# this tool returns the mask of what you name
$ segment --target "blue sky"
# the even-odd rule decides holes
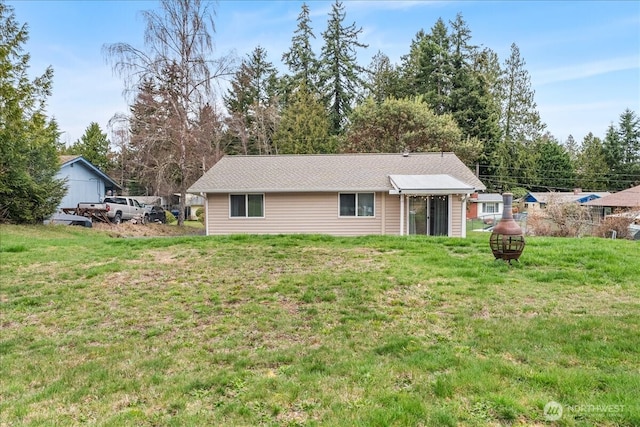
[[[628,107],[640,115],[640,1],[363,1],[345,0],[346,24],[354,23],[364,29],[359,40],[370,47],[359,51],[358,62],[367,66],[378,51],[385,53],[397,64],[406,52],[419,29],[429,31],[439,17],[448,22],[461,12],[471,31],[472,43],[492,48],[503,62],[509,55],[511,43],[516,43],[529,73],[539,112],[549,131],[562,142],[572,134],[579,143],[589,131],[603,138],[609,125],[617,122],[621,113]],[[30,39],[25,48],[31,55],[31,73],[40,75],[49,64],[54,68],[54,93],[49,99],[48,114],[55,117],[63,134],[61,140],[69,144],[79,139],[90,122],[96,122],[106,131],[109,119],[116,113],[127,111],[122,81],[113,74],[101,51],[103,44],[124,42],[141,47],[144,27],[139,11],[157,8],[157,1],[93,0],[94,1],[69,0],[63,1],[22,0],[6,2],[14,8],[18,22],[28,23]],[[215,44],[218,54],[232,53],[242,58],[259,45],[266,49],[270,61],[279,67],[281,55],[289,48],[302,1],[242,1],[220,0],[217,5]],[[332,1],[308,1],[318,52]]]

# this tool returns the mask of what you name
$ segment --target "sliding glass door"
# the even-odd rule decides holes
[[[449,213],[449,196],[443,196],[415,197],[409,197],[409,234],[420,234],[436,236],[444,235],[448,235]]]

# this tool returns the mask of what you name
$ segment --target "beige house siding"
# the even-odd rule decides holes
[[[384,194],[385,200],[385,234],[396,235],[400,235],[400,196],[387,194]]]
[[[400,196],[384,193],[375,193],[375,217],[339,217],[339,193],[265,193],[264,198],[264,218],[229,218],[229,194],[207,194],[207,235],[220,235],[241,233],[252,234],[304,234],[327,234],[339,236],[374,235],[381,234],[400,235]],[[451,236],[462,236],[462,202],[460,196],[451,196]],[[405,223],[405,234],[407,228]]]
[[[383,193],[376,193],[375,200],[375,217],[339,217],[339,200],[338,193],[265,193],[264,198],[264,218],[229,218],[229,194],[208,194],[208,218],[207,231],[209,235],[222,234],[245,233],[251,234],[312,233],[346,236],[377,234],[382,234],[383,215],[382,202]]]
[[[450,211],[451,219],[451,236],[455,237],[459,237],[463,236],[462,231],[463,224],[462,223],[462,198],[458,195],[450,195],[451,203],[451,213]]]

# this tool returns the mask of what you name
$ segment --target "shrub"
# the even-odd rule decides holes
[[[612,237],[612,231],[615,231],[616,238],[622,239],[631,238],[632,236],[629,226],[634,222],[633,216],[628,216],[617,214],[614,216],[607,216],[594,231],[594,236],[603,237]]]
[[[200,207],[196,210],[196,216],[199,222],[204,223],[204,208]]]
[[[529,231],[536,235],[543,236],[570,237],[579,237],[589,233],[592,226],[590,210],[588,208],[572,202],[562,202],[558,197],[550,196],[547,202],[546,207],[543,211],[537,212],[528,216],[527,227]]]
[[[166,217],[166,223],[168,224],[172,224],[177,222],[177,220],[175,216],[168,210],[165,211]]]

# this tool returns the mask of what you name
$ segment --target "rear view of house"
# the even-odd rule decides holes
[[[205,197],[206,235],[242,233],[261,234],[296,233],[312,233],[351,236],[355,235],[388,234],[397,235],[420,234],[465,237],[466,203],[470,194],[486,187],[453,153],[413,153],[406,154],[285,155],[269,156],[225,156],[196,182],[188,191]]]

